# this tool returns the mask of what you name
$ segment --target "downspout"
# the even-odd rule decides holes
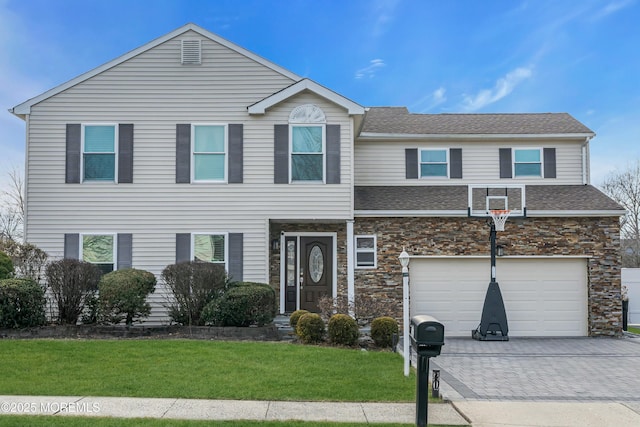
[[[29,145],[30,125],[30,114],[26,114],[24,118],[25,122],[25,157],[24,180],[23,211],[24,216],[23,219],[23,242],[26,243],[28,242],[27,235],[28,202],[29,170],[29,161],[28,163],[29,155],[28,156],[30,144]]]
[[[585,141],[582,146],[582,182],[584,186],[590,184],[590,178],[589,180],[590,173],[588,172],[589,164],[589,148],[588,150],[589,143],[593,136],[585,137]]]

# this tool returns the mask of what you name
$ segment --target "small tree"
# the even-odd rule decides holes
[[[21,240],[23,236],[24,215],[25,211],[24,194],[24,181],[22,173],[17,167],[13,167],[8,173],[8,185],[6,190],[0,191],[0,238],[17,241]]]
[[[228,285],[228,278],[223,265],[204,262],[192,261],[169,265],[162,271],[162,277],[167,287],[171,290],[172,294],[167,304],[169,315],[174,322],[184,325],[202,326],[204,322],[201,315],[205,306],[215,299],[220,297]]]
[[[622,251],[621,256],[623,267],[640,267],[640,159],[633,164],[629,165],[626,170],[614,172],[607,176],[604,182],[601,186],[602,190],[623,207],[628,212],[625,216],[621,218],[621,238],[622,242],[621,249]]]
[[[132,325],[134,318],[141,318],[148,317],[151,310],[151,306],[146,300],[148,295],[154,292],[156,283],[156,279],[154,275],[148,271],[133,269],[125,269],[111,272],[103,276],[99,283],[99,288],[98,311],[101,318],[110,323],[117,324],[124,319],[127,326]]]
[[[46,278],[54,299],[58,308],[58,319],[60,323],[75,325],[89,298],[93,296],[97,290],[99,281],[102,274],[98,267],[90,263],[73,259],[63,259],[49,264],[46,269]]]

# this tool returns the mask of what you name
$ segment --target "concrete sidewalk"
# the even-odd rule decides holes
[[[163,398],[82,397],[78,396],[0,396],[0,416],[6,414],[104,417],[127,418],[153,418],[207,420],[237,420],[278,421],[291,420],[370,423],[398,423],[415,424],[415,403],[367,403],[319,402],[247,401],[225,400],[206,400]],[[470,425],[450,404],[429,404],[429,424]]]

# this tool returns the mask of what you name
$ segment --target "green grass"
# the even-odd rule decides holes
[[[195,398],[202,399],[346,401],[364,402],[369,401],[406,402],[415,401],[415,374],[407,378],[402,375],[402,357],[390,352],[366,352],[358,350],[276,343],[175,340],[1,340],[0,366],[4,366],[0,388],[0,395],[52,395]]]
[[[627,330],[629,332],[636,334],[640,334],[640,328],[636,327],[631,327],[630,325]]]
[[[94,418],[63,416],[28,416],[17,415],[13,416],[0,416],[0,427],[28,426],[33,427],[84,427],[88,425],[95,427],[199,427],[210,426],[233,427],[255,426],[278,427],[361,427],[370,426],[370,424],[354,423],[305,422],[296,421],[278,422],[252,421],[194,421],[188,420],[146,419],[98,418]],[[408,424],[375,424],[376,427],[406,427]],[[433,427],[448,427],[446,426],[437,426],[429,424]]]

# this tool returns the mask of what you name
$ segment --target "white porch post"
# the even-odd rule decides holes
[[[346,225],[347,243],[346,241],[347,255],[347,295],[349,306],[351,307],[355,297],[355,283],[354,270],[355,266],[354,257],[354,220],[347,220]],[[349,313],[352,317],[355,315],[350,308]]]
[[[409,331],[409,271],[408,267],[410,259],[408,254],[403,246],[403,250],[399,257],[402,268],[403,284],[403,342],[404,364],[404,375],[409,377],[410,365],[410,354]]]

